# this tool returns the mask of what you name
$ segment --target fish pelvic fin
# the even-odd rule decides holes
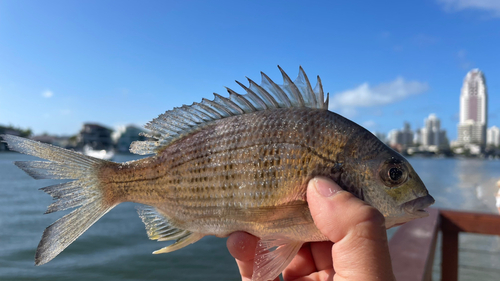
[[[162,241],[177,240],[173,244],[153,252],[153,254],[169,253],[194,243],[201,239],[205,235],[200,233],[194,233],[190,231],[174,227],[168,217],[164,215],[156,208],[149,206],[143,206],[138,208],[139,215],[146,227],[148,237],[152,240]]]
[[[281,274],[281,273],[292,260],[298,252],[304,242],[302,241],[297,241],[284,238],[268,237],[263,237],[258,243],[256,247],[253,271],[252,277],[252,281],[264,281],[273,280]]]
[[[45,159],[50,161],[18,161],[14,164],[36,179],[69,179],[73,181],[45,187],[41,189],[53,197],[56,201],[49,206],[46,213],[50,213],[80,206],[70,213],[64,216],[45,229],[35,255],[35,265],[41,265],[47,263],[55,257],[73,242],[101,217],[117,204],[108,204],[104,198],[98,177],[98,171],[107,161],[83,155],[79,153],[58,147],[11,135],[0,135],[12,150]]]

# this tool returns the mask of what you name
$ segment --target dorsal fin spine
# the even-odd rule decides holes
[[[273,97],[268,93],[264,91],[264,92],[261,93],[263,99],[267,100],[266,104],[268,107],[269,108],[279,108],[279,105]],[[252,90],[248,88],[244,85],[238,81],[235,81],[248,93],[252,93],[253,95],[257,95]]]
[[[203,122],[203,119],[197,116],[198,115],[191,114],[186,110],[183,108],[177,107],[173,110],[175,114],[177,114],[181,116],[186,120],[190,121],[190,124],[195,125],[200,123]]]
[[[305,107],[305,105],[304,100],[300,92],[297,87],[290,78],[283,70],[280,66],[278,66],[279,70],[280,70],[283,77],[283,87],[281,88],[289,90],[294,99],[298,104],[297,105],[301,107]]]
[[[258,90],[264,90],[263,86],[267,85],[272,93],[274,93],[277,98],[283,105],[279,106],[282,107],[288,108],[293,107],[293,105],[286,93],[283,90],[283,89],[276,84],[268,77],[265,73],[261,72],[262,82],[262,86],[256,84],[254,85],[260,89]]]
[[[206,122],[207,121],[213,120],[213,118],[204,112],[201,111],[192,106],[183,105],[182,107],[185,111],[190,113],[196,116],[202,120]]]
[[[247,91],[247,95],[250,100],[254,103],[256,110],[264,110],[268,109],[268,107],[264,101],[257,95],[252,91],[248,92]]]
[[[182,127],[178,126],[178,124],[173,120],[170,121],[167,119],[162,118],[158,123],[161,127],[168,127],[173,134],[177,134],[179,132],[184,130]],[[158,127],[157,125],[156,127]]]
[[[192,104],[195,108],[201,111],[202,110],[208,114],[209,116],[212,115],[212,119],[216,120],[217,119],[222,119],[223,117],[222,115],[213,109],[206,105],[202,103],[196,103],[196,102]]]
[[[299,75],[297,79],[303,79],[306,87],[305,95],[307,96],[306,98],[313,108],[322,108],[322,100],[317,100],[309,80],[307,76],[302,67],[303,66],[299,66]]]
[[[215,97],[221,101],[225,105],[229,108],[238,113],[234,115],[240,115],[245,113],[246,112],[235,103],[229,99],[215,93],[214,92]]]
[[[241,95],[237,93],[231,89],[230,88],[226,88],[228,92],[230,95],[231,99],[234,99],[234,101],[239,103],[247,107],[247,110],[245,110],[247,113],[257,111],[257,110],[253,105],[251,102],[246,99]]]
[[[163,127],[160,126],[160,124],[154,123],[152,122],[156,120],[153,120],[153,121],[146,124],[145,128],[152,130],[150,131],[155,131],[166,135],[175,134],[176,132],[167,128]]]
[[[314,89],[314,93],[315,93],[317,98],[321,101],[323,105],[323,109],[328,109],[328,98],[325,106],[324,98],[324,94],[321,80],[318,74],[317,79],[317,83]]]
[[[170,124],[175,127],[179,129],[178,131],[182,131],[191,127],[193,127],[192,126],[185,122],[184,118],[181,116],[177,114],[174,114],[174,111],[168,111],[170,112],[166,112],[162,117],[163,122]]]
[[[203,98],[201,103],[211,108],[215,111],[219,113],[222,117],[227,117],[235,115],[219,104],[213,101]]]

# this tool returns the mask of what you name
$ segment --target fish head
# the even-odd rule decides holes
[[[386,220],[386,227],[388,228],[399,225],[414,219],[428,216],[428,214],[424,209],[433,204],[435,201],[416,172],[407,160],[395,151],[390,150],[380,154],[376,159],[369,161],[368,173],[371,174],[371,178],[363,188],[363,199],[376,208],[383,214]]]

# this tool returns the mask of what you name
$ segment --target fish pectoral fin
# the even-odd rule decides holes
[[[286,267],[290,263],[301,247],[304,242],[284,238],[268,237],[263,237],[258,243],[256,247],[253,272],[252,281],[263,281],[274,280]]]
[[[194,243],[201,239],[204,235],[199,233],[195,233],[189,232],[188,234],[180,238],[173,244],[153,252],[153,254],[169,253],[177,250]]]

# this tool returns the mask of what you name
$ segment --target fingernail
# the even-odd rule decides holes
[[[341,187],[329,180],[320,178],[315,178],[312,180],[315,187],[316,189],[319,194],[324,197],[330,197],[339,192],[343,190]]]

